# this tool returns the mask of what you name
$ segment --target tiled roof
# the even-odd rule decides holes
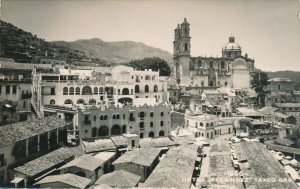
[[[177,146],[179,145],[178,142],[174,141],[167,137],[161,137],[159,138],[146,138],[140,139],[139,144],[142,148],[149,147],[164,147],[173,146]]]
[[[90,141],[82,141],[83,145],[84,148],[86,153],[96,152],[112,150],[116,150],[116,147],[114,143],[113,143],[111,139],[96,139],[98,140]]]
[[[15,168],[14,170],[29,176],[34,176],[55,166],[68,160],[69,159],[71,160],[74,155],[68,148],[63,147],[58,149],[40,157],[29,162],[25,164]]]
[[[182,145],[182,146],[171,148],[166,154],[166,155],[156,167],[152,173],[141,187],[150,188],[189,188],[191,183],[185,180],[191,179],[194,168],[195,161],[197,157],[197,145]]]
[[[105,174],[103,175],[96,181],[95,186],[97,189],[97,185],[101,185],[104,184],[108,185],[112,187],[135,187],[139,181],[141,177],[132,173],[122,170],[118,170],[120,171],[115,171],[111,173]]]
[[[76,188],[86,188],[91,182],[91,180],[87,178],[82,177],[69,173],[65,174],[57,175],[48,176],[40,180],[39,182],[35,183],[35,185],[40,184],[44,184],[48,183],[59,182],[67,184],[72,186]]]
[[[94,157],[100,159],[104,161],[107,161],[114,157],[116,154],[116,152],[100,152],[96,154],[95,153]]]
[[[128,144],[127,138],[123,136],[115,136],[110,138],[112,139],[112,140],[116,147],[125,146],[129,145]]]
[[[102,166],[105,162],[105,161],[90,155],[84,155],[77,158],[75,159],[61,167],[59,168],[62,169],[63,169],[71,167],[77,167],[86,170],[93,171],[97,169],[97,168]]]
[[[135,149],[131,151],[126,152],[114,162],[113,161],[113,165],[123,163],[129,163],[129,162],[145,166],[149,166],[152,164],[159,154],[161,150],[157,148],[138,148],[140,149]]]
[[[262,114],[258,112],[253,109],[245,108],[236,108],[240,113],[247,117],[248,116],[262,116]]]
[[[22,140],[53,130],[57,128],[63,127],[67,124],[66,123],[65,121],[56,117],[49,116],[42,119],[36,119],[36,120],[20,122],[2,126],[0,128],[0,147],[6,145],[16,143],[14,142]]]

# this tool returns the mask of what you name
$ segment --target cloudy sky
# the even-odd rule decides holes
[[[236,36],[236,41],[242,46],[243,53],[247,52],[250,57],[254,57],[258,68],[268,71],[283,70],[295,70],[300,71],[300,25],[299,16],[300,6],[298,0],[193,0],[186,1],[168,0],[156,0],[152,1],[142,0],[114,0],[110,1],[92,0],[81,1],[77,0],[2,0],[1,20],[6,21],[49,41],[58,40],[73,41],[79,39],[100,38],[105,41],[120,41],[129,40],[139,42],[168,51],[172,53],[172,42],[174,38],[174,28],[186,17],[191,26],[191,46],[192,56],[220,56],[222,47],[226,44],[230,35]]]

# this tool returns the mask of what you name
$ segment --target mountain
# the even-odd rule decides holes
[[[0,56],[11,58],[15,59],[15,61],[20,62],[33,62],[37,61],[38,57],[44,56],[47,54],[48,57],[53,57],[60,58],[68,60],[69,59],[82,59],[86,58],[85,53],[79,50],[75,50],[70,48],[66,46],[58,45],[54,43],[48,42],[43,39],[39,38],[31,33],[23,30],[9,23],[0,20]]]
[[[287,70],[285,71],[280,71],[272,72],[268,72],[268,75],[270,79],[275,78],[288,78],[296,83],[300,83],[300,72],[298,71],[291,71]]]
[[[82,51],[91,56],[97,58],[105,60],[109,62],[123,63],[128,62],[132,60],[141,59],[148,57],[157,57],[161,58],[165,60],[170,64],[172,63],[172,54],[166,51],[162,50],[158,48],[151,47],[139,42],[127,41],[110,42],[106,42],[98,38],[94,38],[90,39],[83,39],[77,40],[73,42],[58,41],[54,41],[55,44],[69,47],[69,48]]]

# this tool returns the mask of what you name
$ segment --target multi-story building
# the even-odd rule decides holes
[[[15,165],[19,163],[23,163],[39,156],[51,150],[55,149],[63,144],[66,144],[67,134],[66,130],[67,124],[66,122],[55,117],[46,117],[46,118],[27,121],[21,122],[5,125],[0,127],[0,186],[4,186],[9,182],[12,177],[9,173],[9,169]]]
[[[290,92],[294,91],[294,85],[293,81],[289,80],[291,79],[285,78],[274,78],[269,80],[268,79],[269,83],[265,88],[265,90],[272,92]]]
[[[294,116],[299,119],[300,117],[300,103],[276,103],[275,106],[276,107],[278,108],[277,111],[285,114]]]
[[[199,113],[192,113],[192,112],[185,115],[185,124],[188,128],[190,131],[194,133],[195,137],[202,137],[206,138],[211,139],[215,138],[217,135],[228,134],[232,133],[233,131],[233,126],[232,121],[229,121],[225,119],[221,119],[215,115]]]
[[[126,133],[136,134],[141,137],[139,138],[168,136],[170,131],[171,125],[171,109],[167,106],[160,104],[154,106],[150,106],[145,104],[142,106],[126,106],[122,108],[118,107],[109,107],[109,108],[93,106],[87,109],[79,109],[76,117],[75,118],[76,126],[79,130],[79,137],[84,139],[87,138],[105,138]]]
[[[33,73],[33,85],[32,89],[35,106],[40,115],[44,115],[44,105],[76,106],[91,105],[104,105],[108,107],[112,105],[119,106],[124,104],[143,105],[143,104],[154,105],[157,103],[162,103],[168,101],[167,82],[159,80],[159,72],[150,70],[138,71],[126,66],[116,66],[110,69],[109,73],[102,73],[94,69],[79,70],[70,68],[66,69],[61,69],[57,68],[53,73]]]
[[[174,47],[174,67],[173,74],[176,78],[178,83],[182,86],[186,88],[186,90],[195,90],[199,92],[204,88],[215,88],[225,86],[229,86],[237,90],[240,90],[246,88],[250,88],[251,75],[254,71],[254,59],[250,59],[246,53],[243,57],[241,47],[236,43],[234,37],[229,37],[229,41],[222,50],[222,57],[191,57],[190,52],[191,47],[190,40],[191,40],[190,33],[190,25],[185,18],[184,22],[175,29],[175,39],[173,43]]]

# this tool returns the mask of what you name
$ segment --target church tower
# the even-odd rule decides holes
[[[185,17],[183,22],[182,24],[178,25],[176,29],[175,30],[175,38],[173,43],[174,47],[174,63],[176,79],[178,83],[179,84],[183,86],[188,86],[190,83],[190,63],[191,59],[190,52],[190,38],[191,40],[190,33],[190,25],[187,21]]]

